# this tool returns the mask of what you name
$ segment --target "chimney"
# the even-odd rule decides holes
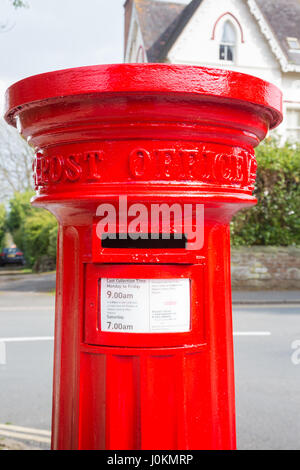
[[[124,38],[124,56],[125,56],[127,45],[129,31],[130,23],[132,13],[133,1],[135,0],[126,0],[125,5],[124,3],[125,15],[125,19]]]

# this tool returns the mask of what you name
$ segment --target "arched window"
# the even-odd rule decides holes
[[[235,58],[236,48],[236,33],[234,28],[231,22],[227,20],[224,24],[223,26],[223,30],[220,44],[219,53],[219,59],[221,60],[234,62]]]
[[[144,63],[145,61],[145,55],[143,46],[140,46],[137,53],[136,63]]]

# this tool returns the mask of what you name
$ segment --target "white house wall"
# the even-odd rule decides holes
[[[295,72],[283,73],[282,84],[282,88],[284,95],[283,110],[284,118],[283,122],[279,128],[279,132],[284,138],[286,135],[286,131],[288,122],[287,119],[287,112],[290,110],[296,110],[300,113],[300,74]]]
[[[250,11],[246,0],[204,0],[199,8],[169,52],[167,62],[197,65],[211,67],[224,68],[256,76],[275,84],[282,90],[284,103],[284,119],[289,109],[296,109],[300,111],[300,73],[292,72],[283,72],[279,62],[272,51],[268,42],[262,33],[256,20]],[[235,28],[238,41],[237,42],[236,58],[234,63],[219,60],[219,48],[223,25],[228,18]],[[276,131],[284,140],[286,136],[287,119],[286,118]],[[212,37],[215,26],[214,40]],[[232,13],[224,16],[224,13]]]
[[[282,79],[282,86],[285,91],[284,101],[288,102],[294,102],[300,104],[300,73],[292,72],[288,72],[290,73],[284,73]]]
[[[138,62],[146,62],[147,60],[143,39],[139,22],[138,14],[136,10],[135,5],[133,5],[130,26],[128,36],[127,47],[124,61],[133,63]]]
[[[201,4],[169,52],[166,62],[173,63],[195,65],[228,69],[256,76],[275,84],[283,91],[284,107],[284,119],[289,110],[300,110],[300,72],[283,72],[279,61],[264,34],[262,33],[256,17],[251,13],[248,0],[203,0]],[[219,60],[219,48],[224,22],[229,19],[235,28],[237,40],[235,63]],[[136,62],[139,50],[144,49],[144,45],[137,12],[134,6],[129,33],[125,62]],[[287,118],[283,122],[275,132],[282,136],[283,142],[286,137]],[[138,25],[136,40],[134,42],[134,24]],[[255,0],[250,0],[252,11],[254,4],[257,15]],[[144,53],[145,63],[147,60],[146,52]],[[275,50],[279,46],[275,44]]]
[[[250,12],[246,0],[204,0],[170,51],[167,59],[172,63],[181,63],[223,68],[229,69],[257,76],[281,86],[281,70],[278,62],[271,50],[268,43],[262,34],[256,21]],[[237,42],[236,58],[235,63],[227,62],[219,60],[219,46],[224,22],[228,19],[230,19],[236,31],[238,41]],[[231,15],[222,16],[225,12],[230,12],[238,21],[242,29],[244,42],[242,42],[242,36],[239,25]],[[220,17],[216,27],[214,40],[212,37],[215,24]]]

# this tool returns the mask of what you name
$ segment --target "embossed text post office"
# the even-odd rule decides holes
[[[281,120],[282,96],[276,87],[257,78],[223,70],[159,64],[119,65],[84,67],[34,76],[17,83],[7,91],[6,120],[19,130],[36,152],[33,166],[36,194],[32,204],[49,209],[59,222],[57,274],[52,442],[52,449],[234,449],[236,445],[230,270],[230,220],[235,213],[256,203],[253,193],[257,167],[254,149]],[[200,238],[197,245],[190,244],[188,231]],[[179,223],[182,218],[186,221],[181,229]],[[154,214],[158,215],[153,229]],[[167,213],[169,224],[163,220]]]

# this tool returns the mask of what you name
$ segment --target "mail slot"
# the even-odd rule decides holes
[[[33,204],[51,211],[59,221],[57,273],[52,436],[52,449],[147,450],[234,449],[236,445],[230,270],[230,222],[234,214],[257,203],[253,194],[257,167],[254,149],[281,121],[282,95],[276,87],[257,78],[229,71],[163,64],[126,64],[78,68],[38,75],[16,83],[7,92],[6,121],[16,127],[36,152],[33,165],[36,193]]]

